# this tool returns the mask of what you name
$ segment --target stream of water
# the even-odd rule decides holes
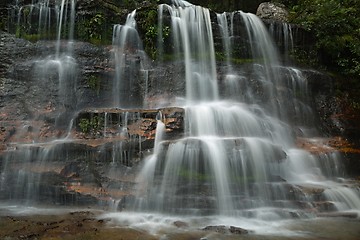
[[[160,5],[161,16],[166,15],[171,16],[171,26],[176,56],[183,56],[186,86],[185,123],[186,137],[170,143],[166,141],[160,143],[149,163],[144,165],[143,173],[147,173],[140,183],[141,188],[146,183],[147,189],[145,196],[143,188],[138,194],[138,203],[134,208],[144,211],[194,215],[207,215],[238,216],[266,220],[277,220],[296,216],[304,217],[312,214],[299,208],[299,204],[307,205],[313,196],[305,193],[305,189],[318,188],[325,191],[318,201],[331,201],[338,210],[358,210],[359,194],[358,190],[347,187],[337,180],[341,175],[341,166],[336,154],[329,154],[325,158],[311,154],[295,146],[294,129],[302,129],[303,137],[311,137],[313,122],[311,108],[308,101],[306,82],[299,69],[281,65],[275,45],[262,21],[253,14],[240,12],[218,14],[217,19],[224,47],[227,69],[224,94],[220,95],[215,64],[215,54],[209,9],[204,8],[180,1],[174,1],[173,5]],[[231,67],[231,53],[236,42],[231,41],[233,34],[233,23],[236,16],[243,22],[252,60],[252,75],[258,83],[255,89],[251,84],[251,80],[237,72]],[[234,86],[238,86],[244,95],[236,99],[237,92],[233,90]],[[324,161],[329,166],[324,168]]]
[[[313,219],[320,208],[334,212],[359,214],[360,208],[360,189],[353,187],[344,177],[340,156],[337,152],[314,154],[296,146],[297,138],[312,138],[319,135],[305,79],[301,69],[285,65],[281,59],[272,37],[280,33],[285,53],[293,47],[291,29],[288,25],[282,26],[282,31],[276,31],[274,26],[270,26],[270,32],[259,18],[252,14],[240,11],[217,14],[214,22],[209,9],[194,5],[185,1],[175,0],[171,5],[163,4],[159,6],[159,34],[166,23],[171,30],[172,47],[171,51],[162,45],[158,45],[159,53],[180,56],[186,91],[179,107],[185,109],[183,137],[168,141],[165,137],[166,127],[160,110],[156,122],[155,145],[152,154],[142,160],[142,168],[137,175],[133,201],[127,204],[125,212],[104,214],[118,224],[150,229],[156,232],[167,224],[179,219],[197,228],[209,225],[234,225],[262,234],[274,234],[286,224],[297,222],[293,219]],[[74,97],[77,78],[77,64],[72,52],[75,11],[75,1],[63,1],[54,9],[47,9],[49,1],[40,1],[34,5],[39,6],[39,28],[47,28],[54,17],[49,13],[56,12],[58,38],[54,54],[36,62],[36,72],[45,80],[56,71],[60,88],[58,94],[65,108],[74,105]],[[135,80],[127,77],[130,71],[143,73],[147,86],[149,75],[142,62],[145,58],[140,37],[136,29],[136,11],[132,11],[124,25],[115,25],[113,33],[114,71],[111,108],[132,107],[132,98],[127,93],[133,89]],[[27,166],[31,166],[34,159],[40,163],[37,167],[46,168],[46,158],[66,158],[66,152],[52,142],[41,150],[34,152],[31,144],[16,146],[21,150],[8,155],[0,180],[0,190],[6,187],[7,164],[14,158],[28,159]],[[10,198],[42,199],[37,193],[42,178],[37,175],[28,175],[20,168],[17,177],[19,191],[14,191]],[[113,145],[112,161],[114,165],[120,157],[122,162],[126,162],[130,156],[124,154],[122,141]],[[242,41],[246,63],[240,66],[236,65],[235,53],[239,43],[236,39],[241,31]],[[221,61],[222,70],[220,75],[214,40],[215,36],[221,36],[223,57]],[[141,118],[135,114],[126,113],[118,119],[125,119],[117,136],[126,136],[128,130],[127,121],[131,118]],[[66,23],[69,27],[68,40],[61,40],[62,28]],[[105,112],[104,138],[108,138],[107,133],[109,118]],[[285,234],[299,236],[289,227]],[[55,157],[48,155],[60,153],[64,154]],[[240,22],[242,26],[235,26],[234,22]],[[120,198],[113,202],[119,204]],[[22,12],[19,8],[19,20]],[[165,59],[160,55],[157,59]]]

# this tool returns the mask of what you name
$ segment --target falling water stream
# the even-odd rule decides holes
[[[179,219],[196,228],[212,225],[238,226],[258,233],[275,234],[280,227],[287,235],[299,234],[281,227],[294,219],[310,219],[316,215],[310,210],[326,202],[334,211],[359,213],[360,207],[360,191],[348,185],[344,179],[340,156],[335,152],[316,155],[296,147],[296,137],[309,138],[317,136],[314,116],[308,94],[307,83],[301,69],[283,65],[271,36],[280,35],[285,49],[292,48],[291,28],[286,24],[279,32],[272,25],[270,33],[261,20],[254,15],[240,11],[218,14],[214,23],[209,9],[193,5],[185,1],[175,0],[171,5],[163,4],[159,6],[159,34],[166,23],[165,18],[170,19],[172,43],[171,54],[181,57],[185,86],[184,102],[179,107],[185,109],[184,122],[184,135],[171,141],[165,138],[166,128],[161,111],[157,115],[155,142],[152,154],[142,160],[142,168],[137,175],[133,201],[127,203],[125,212],[108,213],[104,215],[111,218],[114,222],[157,232]],[[75,11],[75,0],[62,1],[53,9],[49,9],[49,1],[37,1],[31,8],[39,9],[39,29],[47,29],[56,18],[57,24],[57,41],[54,54],[36,62],[36,73],[45,81],[56,72],[59,89],[57,93],[65,109],[74,104],[77,70],[77,64],[72,52]],[[136,11],[132,11],[124,25],[115,25],[113,29],[113,39],[114,73],[111,108],[124,108],[133,107],[132,90],[137,80],[144,76],[146,83],[145,96],[148,90],[149,73],[142,64],[145,57],[135,21]],[[13,159],[28,159],[27,167],[34,161],[41,162],[37,167],[46,167],[46,159],[66,158],[67,152],[62,149],[63,145],[49,144],[33,152],[33,144],[17,146],[24,150],[9,154],[6,164]],[[21,198],[41,200],[41,196],[37,195],[42,178],[38,174],[28,175],[21,169],[17,173],[18,188],[12,192],[11,199]],[[234,26],[235,18],[242,23],[241,33],[244,41],[248,63],[241,67],[233,63],[236,41],[234,32],[238,26]],[[131,157],[123,148],[123,141],[112,144],[112,164],[127,162]],[[128,119],[140,119],[139,113],[121,112],[117,118],[124,121],[118,129],[118,136],[122,137],[128,134]],[[217,66],[214,35],[221,37],[224,56],[221,80]],[[104,139],[109,137],[107,131],[111,122],[110,114],[104,113]],[[67,42],[61,35],[66,24],[69,30]],[[169,51],[166,46],[158,45],[159,54]],[[0,190],[5,188],[6,181],[0,180]],[[6,165],[0,179],[6,179]],[[122,198],[113,200],[117,205]],[[23,8],[19,8],[20,21]],[[138,78],[129,79],[130,75]],[[53,156],[61,152],[61,156]]]
[[[217,18],[223,42],[226,65],[225,82],[221,87],[225,89],[225,93],[220,93],[219,89],[212,30],[209,10],[183,1],[173,1],[173,5],[160,5],[159,16],[170,15],[175,56],[183,56],[186,86],[185,121],[185,137],[171,142],[162,140],[158,135],[153,155],[144,161],[144,166],[139,175],[138,189],[135,203],[132,207],[135,212],[151,212],[155,221],[157,213],[191,217],[208,216],[205,224],[239,224],[260,232],[256,226],[262,223],[267,232],[272,221],[296,218],[310,218],[314,214],[304,209],[311,209],[313,204],[329,201],[334,208],[340,211],[359,211],[359,191],[341,183],[342,168],[336,153],[317,156],[296,147],[294,137],[298,131],[301,137],[313,137],[316,133],[305,80],[300,69],[282,65],[275,46],[268,31],[260,19],[251,13],[238,12],[218,14]],[[235,16],[243,21],[248,47],[253,60],[251,71],[258,84],[255,89],[242,71],[236,72],[231,64],[233,45],[237,43],[232,41]],[[283,38],[287,46],[291,46],[289,34],[290,30],[284,26]],[[306,191],[311,189],[323,192],[318,200]],[[121,222],[129,215],[110,215]],[[135,217],[137,221],[146,225],[151,221],[145,217],[141,220]],[[159,24],[162,28],[163,22],[160,18]],[[255,91],[262,92],[260,97]]]
[[[58,194],[45,189],[46,195],[42,186],[42,181],[46,181],[41,173],[45,169],[50,172],[55,171],[56,167],[49,164],[49,159],[62,159],[66,154],[66,150],[62,144],[55,144],[66,141],[70,134],[70,131],[73,126],[73,120],[69,119],[65,121],[60,118],[62,114],[74,110],[76,103],[76,96],[75,96],[77,76],[77,64],[76,60],[73,56],[73,41],[75,18],[75,0],[68,0],[56,1],[55,5],[51,5],[49,0],[32,1],[32,4],[21,7],[18,11],[18,27],[20,27],[20,20],[24,18],[23,11],[28,10],[28,15],[25,21],[30,22],[33,20],[33,16],[38,16],[38,33],[41,38],[45,38],[56,30],[56,38],[54,50],[48,56],[34,61],[34,71],[33,76],[36,80],[39,86],[43,86],[44,96],[48,96],[50,101],[52,94],[56,96],[58,102],[62,105],[58,107],[62,110],[56,120],[61,125],[65,125],[67,129],[64,135],[58,139],[53,139],[49,142],[41,142],[36,139],[32,143],[26,144],[19,144],[15,147],[18,151],[10,152],[5,158],[4,170],[1,174],[0,190],[7,188],[7,179],[12,173],[10,165],[20,158],[25,163],[17,169],[16,178],[16,187],[10,191],[9,199],[25,199],[28,204],[40,201],[48,194]],[[51,89],[48,81],[54,81],[57,89]]]

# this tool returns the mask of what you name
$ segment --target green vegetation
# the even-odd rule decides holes
[[[264,0],[253,0],[249,1],[243,0],[225,0],[221,1],[217,0],[192,0],[191,3],[198,5],[204,6],[218,12],[220,12],[229,11],[227,12],[238,10],[242,10],[246,12],[250,12],[255,13],[257,8],[261,2],[264,2]]]
[[[78,125],[80,128],[81,132],[89,134],[93,134],[95,135],[103,126],[103,120],[101,117],[97,116],[94,116],[90,118],[81,118]]]
[[[180,178],[181,177],[188,180],[205,181],[213,180],[211,179],[214,177],[206,173],[204,173],[197,171],[191,170],[187,168],[183,167],[182,170],[181,168],[178,174]]]
[[[88,78],[89,79],[87,81],[88,85],[92,90],[96,91],[97,95],[99,95],[101,86],[101,81],[99,77],[92,75]]]
[[[233,57],[229,59],[232,64],[238,65],[247,63],[251,63],[255,62],[255,59],[251,58],[237,58]],[[227,60],[225,54],[223,52],[217,51],[215,53],[216,60],[219,61],[225,61]]]
[[[93,40],[100,41],[101,43],[102,37],[102,31],[103,23],[105,22],[105,18],[103,14],[102,13],[98,13],[90,19],[88,27],[88,33],[89,39],[95,41]]]
[[[90,18],[87,18],[79,19],[77,26],[77,37],[82,40],[87,41],[94,44],[111,44],[111,38],[108,36],[112,36],[112,25],[108,23],[104,13],[100,12],[99,12]]]
[[[360,75],[360,1],[356,0],[284,0],[279,1],[287,5],[290,10],[290,21],[300,25],[314,34],[316,39],[315,50],[320,62],[328,67],[328,70],[335,71],[345,75],[359,77]]]
[[[158,16],[157,9],[155,8],[151,8],[153,9],[147,9],[143,11],[138,12],[138,25],[140,32],[144,34],[144,46],[145,50],[152,59],[156,59],[157,49],[157,45],[156,47],[158,32],[157,20]]]
[[[335,79],[336,95],[347,112],[355,114],[358,110],[360,105],[360,12],[360,1],[356,0],[278,0],[290,9],[290,22],[297,24],[301,26],[314,35],[314,46],[308,49],[297,49],[294,53],[296,59],[303,63],[317,68],[321,68],[330,72]]]
[[[39,34],[30,34],[17,32],[16,37],[20,37],[27,40],[31,42],[35,42],[41,39],[41,35]]]

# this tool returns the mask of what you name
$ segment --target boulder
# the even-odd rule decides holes
[[[269,2],[263,2],[265,3],[261,3],[258,8],[256,14],[257,16],[264,20],[272,20],[276,21],[287,22],[288,20],[288,16],[289,14],[284,5],[280,4],[273,3]]]

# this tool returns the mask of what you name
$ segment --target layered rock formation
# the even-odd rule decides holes
[[[112,101],[108,93],[113,87],[111,80],[115,77],[111,46],[99,46],[77,40],[74,45],[78,75],[74,98],[68,99],[67,105],[59,101],[58,84],[52,76],[49,81],[43,82],[35,73],[37,61],[51,54],[55,45],[55,41],[38,41],[34,43],[18,38],[6,32],[0,32],[0,121],[0,163],[2,176],[14,174],[6,186],[2,186],[0,193],[3,198],[8,199],[14,194],[24,198],[30,191],[27,186],[16,189],[19,176],[9,170],[11,165],[18,170],[20,161],[32,173],[21,181],[25,184],[29,178],[37,178],[40,172],[42,183],[37,189],[41,194],[42,202],[54,202],[62,204],[96,204],[100,201],[106,203],[123,196],[131,196],[139,161],[152,152],[157,119],[160,115],[166,126],[166,138],[170,140],[180,138],[184,132],[184,109],[168,107],[179,96],[185,96],[185,87],[183,81],[183,66],[175,61],[170,61],[157,66],[153,62],[146,78],[138,77],[136,84],[138,91],[130,97],[145,105],[145,109],[130,109],[104,108]],[[328,140],[321,142],[333,148],[315,148],[318,142],[314,143],[311,139],[299,139],[298,146],[316,154],[333,151],[338,148],[352,158],[346,158],[348,168],[353,176],[359,175],[359,165],[356,161],[359,153],[351,142],[358,139],[359,128],[357,124],[358,114],[350,111],[344,101],[334,97],[335,79],[316,71],[309,70],[305,72],[317,116],[321,120],[319,125],[325,136],[335,135],[342,137],[337,144]],[[322,189],[289,186],[287,192],[301,206],[301,196],[311,195],[316,203],[316,212],[331,211],[333,206],[319,197]],[[93,17],[94,13],[85,9],[89,6],[94,6],[100,3],[80,1],[78,7],[82,16]],[[226,71],[220,60],[218,70],[220,94],[224,94],[222,90]],[[260,83],[248,73],[253,88],[257,90],[259,102],[263,100]],[[243,60],[249,56],[248,50],[237,49],[236,59]],[[234,35],[239,42],[246,41],[242,36],[243,28],[237,27]],[[245,74],[250,67],[249,63],[241,62],[233,68],[244,70]],[[45,153],[47,163],[34,166],[31,163],[42,158]],[[109,6],[107,1],[100,1],[106,9],[118,8],[121,6]],[[279,17],[270,13],[272,20],[284,20],[285,13]],[[30,149],[37,153],[29,157],[25,152]],[[23,153],[10,153],[15,148],[19,148]],[[219,45],[219,36],[215,36],[215,45]],[[139,99],[140,93],[144,93],[146,88],[147,95]],[[301,45],[303,40],[293,39]],[[212,18],[215,23],[215,13],[212,12]],[[118,18],[125,19],[125,13]],[[346,144],[339,144],[347,138]],[[136,54],[128,57],[138,58]],[[240,23],[241,18],[234,19]],[[244,24],[234,24],[239,27]],[[270,14],[265,12],[266,18]]]

